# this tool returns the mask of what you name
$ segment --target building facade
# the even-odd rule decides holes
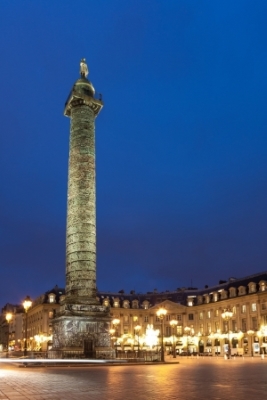
[[[164,351],[168,354],[182,354],[225,355],[228,350],[229,342],[231,354],[254,356],[267,353],[267,271],[239,279],[230,279],[215,286],[199,290],[192,288],[161,292],[154,291],[143,294],[138,294],[133,291],[128,294],[121,291],[117,293],[97,292],[98,303],[110,309],[113,327],[110,331],[110,338],[117,353],[126,356],[128,352],[147,351],[160,351],[161,335],[163,334]],[[14,313],[21,318],[21,329],[16,322],[17,328],[9,324],[9,344],[15,349],[23,348],[26,336],[28,350],[41,350],[45,351],[51,348],[53,343],[52,328],[52,322],[65,296],[65,290],[56,286],[36,299],[28,312],[27,336],[25,332],[25,313]],[[6,323],[4,332],[1,325],[0,333],[1,343],[7,342]],[[157,311],[163,307],[167,312],[162,320],[157,315]],[[232,314],[228,320],[223,318],[224,310],[230,310]],[[3,308],[1,317],[3,322],[7,310]],[[150,341],[149,336],[154,332],[155,340]]]

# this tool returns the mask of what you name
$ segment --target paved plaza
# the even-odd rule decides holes
[[[181,357],[178,364],[154,365],[80,366],[40,367],[20,367],[16,365],[7,365],[1,364],[0,377],[0,399],[19,400],[74,400],[78,399],[115,400],[145,400],[149,399],[162,400],[179,399],[183,400],[204,399],[216,400],[223,399],[253,399],[262,400],[267,398],[267,359],[240,358],[231,360],[202,358],[196,359],[189,359]]]

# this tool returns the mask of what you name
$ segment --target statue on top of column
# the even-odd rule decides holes
[[[81,77],[86,78],[89,72],[88,67],[86,63],[86,59],[84,57],[82,60],[81,58],[80,67],[80,71]]]

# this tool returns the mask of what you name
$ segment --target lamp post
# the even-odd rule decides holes
[[[28,311],[31,306],[32,306],[32,302],[29,296],[26,296],[25,301],[24,299],[23,305],[25,312],[25,335],[24,352],[24,356],[28,355],[27,354],[27,333],[28,315]]]
[[[7,340],[7,351],[9,351],[9,326],[11,319],[12,321],[13,315],[13,314],[9,312],[6,315],[6,320],[8,324]]]
[[[253,331],[255,330],[248,330],[247,333],[250,337],[251,339],[251,357],[252,357],[254,356],[253,351],[253,346],[252,339],[255,332]]]
[[[191,328],[190,327],[186,327],[185,326],[184,331],[187,336],[187,355],[189,355],[189,342],[188,337],[189,339],[189,333],[191,332]]]
[[[160,308],[156,313],[158,317],[161,321],[161,361],[164,362],[165,362],[164,355],[163,337],[163,321],[165,314],[166,316],[167,310],[164,308]]]
[[[117,359],[117,348],[118,342],[117,344],[118,338],[118,333],[117,329],[120,322],[121,321],[117,318],[116,318],[112,320],[112,323],[115,330],[115,332],[113,330],[113,333],[115,333],[116,341],[115,342],[115,355]]]
[[[137,336],[138,342],[138,351],[137,355],[139,359],[139,335],[141,328],[141,326],[140,325],[136,325],[134,328],[134,330]]]
[[[173,320],[170,321],[170,324],[172,328],[173,338],[173,358],[176,358],[176,353],[175,338],[175,327],[177,326],[178,322],[178,321],[173,319]]]
[[[227,310],[226,308],[222,314],[222,318],[228,323],[228,359],[232,358],[231,357],[231,352],[230,335],[230,320],[232,319],[233,313],[228,307]]]

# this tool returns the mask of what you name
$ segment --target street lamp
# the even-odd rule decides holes
[[[164,308],[160,308],[156,313],[158,317],[161,321],[161,361],[164,362],[165,362],[164,358],[164,354],[163,339],[163,321],[165,314],[166,316],[167,310]]]
[[[173,319],[173,320],[170,321],[170,324],[172,328],[173,338],[173,358],[176,358],[176,352],[175,337],[175,327],[177,326],[178,322],[178,321]]]
[[[28,315],[28,311],[31,306],[32,306],[32,302],[29,296],[26,296],[25,301],[24,299],[23,305],[25,312],[25,337],[24,352],[24,356],[28,355],[27,354],[27,331]]]
[[[8,324],[8,331],[7,336],[8,334],[7,343],[7,352],[9,349],[9,324],[13,317],[13,314],[9,312],[5,315],[7,316],[5,317]]]
[[[186,327],[185,326],[184,331],[187,336],[187,355],[189,355],[189,333],[191,332],[191,328],[190,327]]]
[[[139,359],[139,335],[141,328],[141,326],[140,325],[136,325],[134,328],[135,333],[136,331],[138,342],[138,352],[137,354]]]
[[[113,327],[115,328],[115,331],[112,332],[115,333],[116,340],[115,347],[115,353],[117,359],[117,348],[118,342],[117,344],[118,338],[118,333],[117,328],[120,322],[121,321],[117,318],[116,318],[112,320]]]
[[[254,356],[253,351],[253,347],[252,338],[255,332],[253,331],[255,330],[248,330],[247,333],[250,337],[251,339],[251,357],[253,357]]]
[[[227,309],[226,308],[222,314],[222,318],[228,323],[228,359],[232,358],[231,357],[231,352],[230,335],[230,320],[231,320],[233,316],[233,312],[228,308]]]

